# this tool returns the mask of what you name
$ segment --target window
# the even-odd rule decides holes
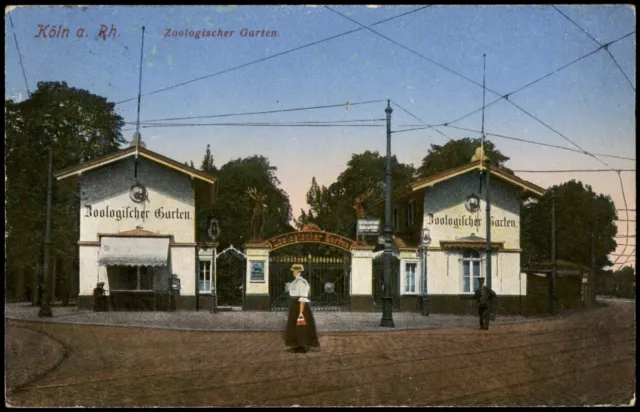
[[[399,227],[398,220],[398,211],[397,207],[394,207],[393,209],[392,222],[392,228],[395,233],[397,231]]]
[[[407,202],[406,208],[407,224],[407,228],[411,228],[414,224],[415,220],[414,209],[414,200],[412,199]]]
[[[153,268],[142,266],[127,266],[120,269],[120,281],[118,286],[111,289],[115,290],[154,290],[154,272]]]
[[[477,250],[468,249],[463,251],[462,265],[463,285],[463,292],[474,292],[479,287],[478,278],[480,277],[481,267],[481,259]]]
[[[211,267],[211,261],[207,261],[201,260],[199,263],[199,292],[211,292],[211,280],[212,276]]]
[[[416,293],[416,273],[417,263],[406,263],[405,268],[405,284],[404,289],[405,293]]]

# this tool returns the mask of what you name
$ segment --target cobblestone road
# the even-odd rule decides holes
[[[635,392],[635,346],[634,302],[609,301],[606,307],[596,308],[556,320],[540,322],[495,325],[487,332],[467,326],[452,329],[408,330],[389,332],[368,332],[326,333],[321,336],[321,351],[295,355],[284,350],[281,334],[276,332],[196,332],[8,321],[7,332],[11,338],[22,328],[44,333],[59,341],[68,351],[65,358],[55,369],[23,387],[9,386],[8,403],[15,406],[243,406],[256,405],[347,406],[388,405],[429,406],[552,405],[628,405]],[[6,363],[8,369],[17,367],[21,359]],[[7,356],[33,356],[28,353]],[[33,339],[36,333],[22,338]]]

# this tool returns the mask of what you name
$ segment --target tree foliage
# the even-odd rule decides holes
[[[481,138],[472,139],[467,137],[461,139],[450,141],[443,146],[431,144],[428,154],[423,158],[421,166],[417,170],[419,178],[423,178],[454,168],[468,164],[478,148],[481,144]],[[498,151],[491,141],[485,139],[484,146],[484,150],[485,154],[490,161],[492,165],[500,167],[509,172],[512,172],[503,165],[510,159]]]
[[[314,223],[324,230],[351,238],[355,238],[356,220],[354,205],[357,197],[369,191],[373,192],[369,199],[371,201],[383,196],[384,190],[385,157],[376,152],[366,151],[360,154],[354,154],[347,164],[347,168],[339,175],[336,182],[327,187],[318,185],[315,176],[307,195],[308,211],[302,210],[296,225],[301,227],[308,223]],[[415,171],[412,165],[401,164],[394,155],[391,159],[391,166],[392,188],[396,189],[409,183],[413,179]],[[367,210],[367,202],[364,209]]]
[[[555,191],[556,251],[556,258],[570,261],[591,267],[591,231],[594,230],[595,258],[596,267],[601,268],[611,264],[607,256],[616,249],[615,236],[617,232],[615,221],[617,217],[615,206],[610,197],[594,193],[590,186],[573,180],[551,187],[539,201],[522,206],[521,221],[522,232],[521,244],[523,251],[522,260],[523,264],[551,258],[551,196]]]
[[[85,90],[70,87],[64,82],[41,82],[29,99],[21,102],[5,101],[5,119],[6,133],[5,144],[6,200],[5,204],[6,222],[6,252],[8,268],[25,267],[35,267],[41,257],[45,218],[48,162],[48,147],[53,146],[53,171],[83,162],[116,150],[125,141],[122,137],[120,131],[124,124],[123,119],[114,112],[114,104]],[[77,256],[78,222],[79,199],[74,186],[67,183],[54,181],[52,205],[52,253],[61,256]]]
[[[221,249],[231,244],[238,248],[243,246],[251,237],[251,221],[253,206],[253,201],[246,192],[249,187],[256,187],[260,193],[266,195],[265,203],[266,207],[263,213],[263,222],[262,235],[264,239],[294,230],[290,223],[292,216],[291,207],[288,196],[280,187],[280,182],[276,175],[277,168],[270,165],[269,160],[262,156],[254,156],[242,159],[231,160],[216,171],[209,147],[202,161],[201,169],[206,171],[204,167],[210,167],[209,172],[214,169],[217,179],[218,191],[214,205],[200,208],[198,215],[199,239],[206,239],[206,223],[207,217],[214,217],[219,221],[220,235],[218,239]]]

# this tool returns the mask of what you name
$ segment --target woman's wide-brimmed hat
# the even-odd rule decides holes
[[[304,271],[304,266],[301,264],[293,264],[290,270],[296,272],[300,272]]]

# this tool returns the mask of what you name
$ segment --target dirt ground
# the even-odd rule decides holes
[[[8,389],[6,404],[14,406],[43,407],[68,406],[109,407],[132,406],[250,406],[254,405],[347,406],[399,405],[416,406],[537,406],[628,405],[635,393],[635,302],[610,302],[604,307],[595,308],[554,320],[532,323],[497,325],[486,331],[465,327],[451,329],[400,331],[376,333],[336,333],[321,335],[321,351],[298,354],[286,352],[279,332],[193,332],[8,321],[5,369]]]

